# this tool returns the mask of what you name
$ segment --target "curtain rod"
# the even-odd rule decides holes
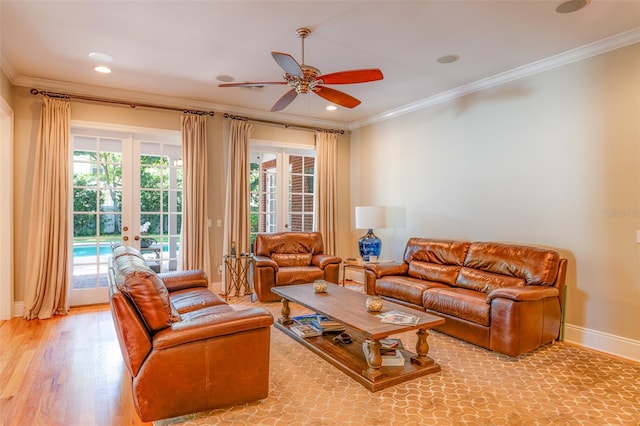
[[[42,91],[33,88],[29,91],[33,95],[41,95],[54,98],[67,99],[76,99],[94,102],[109,103],[113,104],[126,105],[132,108],[140,107],[147,108],[160,109],[174,111],[179,111],[188,114],[205,115],[214,116],[215,112],[211,111],[189,110],[189,109],[165,106],[150,104],[110,99],[86,96],[74,95],[54,92]]]
[[[247,117],[239,116],[232,115],[227,113],[224,113],[223,117],[237,120],[246,121],[251,121],[269,124],[275,125],[282,126],[286,128],[296,128],[304,130],[317,131],[323,131],[340,134],[344,134],[344,130],[329,129],[325,129],[316,127],[286,123],[268,120],[251,118]]]

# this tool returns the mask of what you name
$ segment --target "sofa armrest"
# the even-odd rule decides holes
[[[154,349],[164,349],[188,343],[260,328],[270,327],[274,322],[272,314],[263,308],[256,307],[237,311],[232,311],[198,318],[192,321],[185,321],[174,323],[168,328],[157,333],[154,338],[153,343]]]
[[[312,261],[312,265],[318,266],[321,269],[325,269],[328,265],[333,264],[340,264],[343,260],[341,258],[336,256],[324,254],[313,255]]]
[[[207,274],[201,270],[188,270],[186,271],[175,271],[157,274],[158,276],[163,282],[169,292],[173,292],[195,287],[203,287],[208,288],[209,284]]]
[[[259,256],[255,255],[253,258],[254,264],[256,268],[266,267],[270,267],[272,268],[277,272],[279,268],[278,269],[278,265],[272,258],[265,256]]]
[[[393,262],[391,263],[365,263],[364,266],[365,270],[371,271],[375,274],[376,278],[378,278],[389,275],[407,275],[408,269],[408,264],[404,262]]]
[[[516,287],[504,287],[496,289],[490,292],[487,297],[487,303],[496,298],[504,298],[516,301],[531,301],[540,300],[552,297],[559,297],[559,290],[554,287],[530,285],[532,286]]]

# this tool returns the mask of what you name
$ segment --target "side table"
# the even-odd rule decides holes
[[[251,254],[242,253],[238,255],[226,255],[222,257],[225,265],[225,299],[226,301],[233,291],[234,292],[233,296],[236,297],[240,296],[241,288],[243,291],[243,295],[253,294],[252,287],[249,278],[250,265],[253,258]]]
[[[367,264],[371,264],[392,263],[395,261],[391,260],[379,260],[371,262],[366,262],[361,259],[359,259],[351,260],[353,259],[343,260],[342,267],[342,285],[344,286],[346,279],[346,270],[351,269],[361,272],[364,276],[364,272]],[[365,285],[364,281],[362,284]]]

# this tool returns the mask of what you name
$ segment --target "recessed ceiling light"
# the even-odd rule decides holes
[[[215,78],[219,81],[227,83],[230,82],[234,81],[234,79],[232,76],[228,75],[219,75]]]
[[[93,69],[96,71],[100,73],[107,74],[111,72],[111,69],[105,66],[97,66]]]
[[[459,60],[459,56],[457,55],[446,55],[440,57],[436,60],[438,63],[445,64],[451,63],[455,62]]]
[[[575,12],[581,9],[589,4],[591,0],[570,0],[561,4],[556,8],[556,12],[562,14]]]
[[[93,60],[97,62],[105,63],[112,62],[114,58],[111,56],[107,54],[98,52],[93,52],[89,54],[89,57]]]
[[[337,110],[337,107],[334,105],[328,105],[326,108],[326,110],[331,111]]]

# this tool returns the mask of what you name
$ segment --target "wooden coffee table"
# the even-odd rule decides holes
[[[373,392],[425,375],[439,372],[442,368],[428,356],[427,330],[433,327],[444,323],[444,319],[436,316],[405,307],[385,300],[382,312],[397,310],[418,316],[421,320],[415,325],[403,325],[382,323],[377,313],[368,312],[365,306],[366,294],[351,290],[329,283],[327,293],[314,293],[313,284],[294,285],[272,288],[272,292],[282,297],[282,317],[273,325],[326,360]],[[334,342],[334,334],[305,338],[299,337],[288,328],[294,322],[290,317],[289,301],[297,303],[318,313],[323,314],[344,324],[347,332],[352,336],[353,342],[349,344],[338,344]],[[418,339],[416,345],[416,354],[406,350],[401,350],[405,359],[404,367],[381,367],[380,340],[388,336],[416,329]]]

